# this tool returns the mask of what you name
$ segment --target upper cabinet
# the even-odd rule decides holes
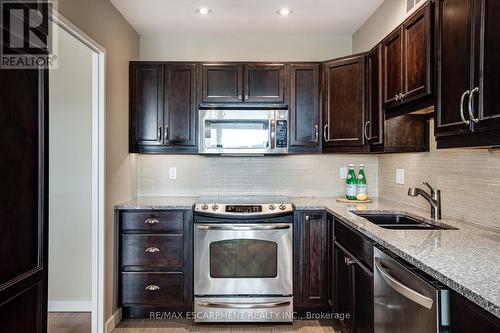
[[[427,106],[432,104],[433,55],[432,34],[432,6],[430,2],[418,10],[382,41],[383,79],[383,102],[385,110],[390,112],[404,110],[403,113]]]
[[[299,63],[288,65],[290,84],[289,111],[290,123],[290,152],[321,152],[320,137],[321,118],[320,109],[320,73],[321,65],[318,63]]]
[[[130,88],[129,133],[129,151],[136,153],[153,153],[172,152],[179,153],[183,152],[190,153],[197,152],[196,137],[196,118],[197,106],[196,87],[197,65],[190,63],[169,63],[131,62],[129,70],[130,79],[129,84]]]
[[[406,114],[390,118],[386,116],[383,106],[382,97],[383,95],[382,88],[384,80],[382,69],[382,45],[378,45],[368,53],[367,58],[367,117],[364,126],[364,131],[365,141],[369,144],[370,152],[384,152],[388,153],[409,152],[417,152],[428,151],[429,147],[429,125],[428,116],[420,114]]]
[[[325,152],[348,151],[364,151],[366,147],[363,133],[365,122],[365,55],[362,54],[334,60],[324,63],[323,72],[323,147]]]
[[[500,21],[497,16],[500,11],[500,2],[484,0],[438,0],[436,4],[436,45],[438,56],[437,101],[435,132],[438,148],[489,146],[500,145],[500,67]]]
[[[284,103],[285,89],[285,80],[284,76],[285,68],[285,64],[269,64],[259,63],[249,64],[227,63],[216,63],[212,64],[203,64],[201,72],[201,94],[203,103],[238,103],[242,102],[259,103],[273,103],[280,104]]]

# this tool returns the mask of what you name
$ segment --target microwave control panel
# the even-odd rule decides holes
[[[288,135],[287,130],[288,126],[287,124],[287,120],[277,120],[276,123],[276,148],[287,148],[288,146]]]

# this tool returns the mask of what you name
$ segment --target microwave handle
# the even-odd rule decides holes
[[[275,148],[276,140],[276,124],[274,119],[273,119],[271,120],[270,121],[270,126],[271,130],[270,134],[271,148],[273,151]]]

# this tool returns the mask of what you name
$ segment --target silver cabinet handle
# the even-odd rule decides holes
[[[274,119],[270,121],[271,133],[270,132],[271,145],[271,149],[274,149],[275,147],[276,128],[276,126],[275,121]]]
[[[158,220],[154,218],[150,218],[148,219],[147,219],[143,222],[146,224],[151,224],[149,225],[155,224],[159,224],[159,220]]]
[[[169,141],[169,126],[167,125],[165,125],[164,137],[164,141],[167,142]]]
[[[273,302],[251,303],[243,303],[221,302],[213,302],[197,301],[197,305],[204,307],[216,308],[235,309],[261,309],[274,308],[283,307],[291,305],[291,302],[287,301],[281,302]]]
[[[398,94],[396,94],[395,99],[395,101],[398,101],[400,97],[400,95]]]
[[[273,230],[280,230],[289,229],[292,227],[288,224],[276,224],[270,225],[248,224],[243,225],[239,224],[216,224],[210,225],[206,224],[196,225],[196,229],[203,230],[227,230],[238,231]]]
[[[319,142],[319,128],[317,124],[315,125],[314,126],[314,132],[315,138],[315,142]]]
[[[329,142],[331,141],[329,135],[328,130],[329,124],[326,124],[323,129],[323,134],[324,140],[325,142]]]
[[[480,90],[478,89],[480,88],[476,87],[470,92],[469,97],[468,108],[468,112],[470,116],[470,118],[474,123],[478,123],[479,121],[479,119],[474,117],[474,111],[473,113],[474,105],[474,94]]]
[[[470,91],[468,90],[462,94],[460,102],[460,115],[463,122],[467,125],[471,124],[470,123],[470,121],[465,119],[464,112],[464,106],[463,108],[464,101],[467,95],[470,95]]]
[[[158,127],[157,136],[157,141],[161,141],[161,136],[162,126],[160,126]]]
[[[374,261],[375,266],[386,283],[392,288],[403,296],[424,307],[431,310],[433,304],[433,300],[426,296],[421,294],[406,286],[396,279],[389,274],[387,270],[382,267],[381,261],[379,258],[375,258]]]
[[[238,100],[242,100],[242,95],[238,95]]]
[[[245,100],[248,100],[249,98],[249,96],[247,95],[245,95]]]
[[[149,247],[145,249],[145,252],[150,253],[156,253],[161,251],[156,247]]]
[[[145,289],[148,291],[156,291],[160,290],[159,286],[155,285],[148,285]]]
[[[368,141],[372,140],[371,139],[368,134],[368,130],[371,123],[371,121],[367,121],[365,124],[364,129],[364,135],[366,140]]]

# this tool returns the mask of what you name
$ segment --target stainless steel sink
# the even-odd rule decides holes
[[[355,211],[353,213],[368,220],[369,221],[383,228],[387,229],[410,230],[456,230],[456,228],[440,223],[436,224],[426,220],[403,213],[392,213],[394,212],[382,213],[379,212],[375,213],[363,212]]]

